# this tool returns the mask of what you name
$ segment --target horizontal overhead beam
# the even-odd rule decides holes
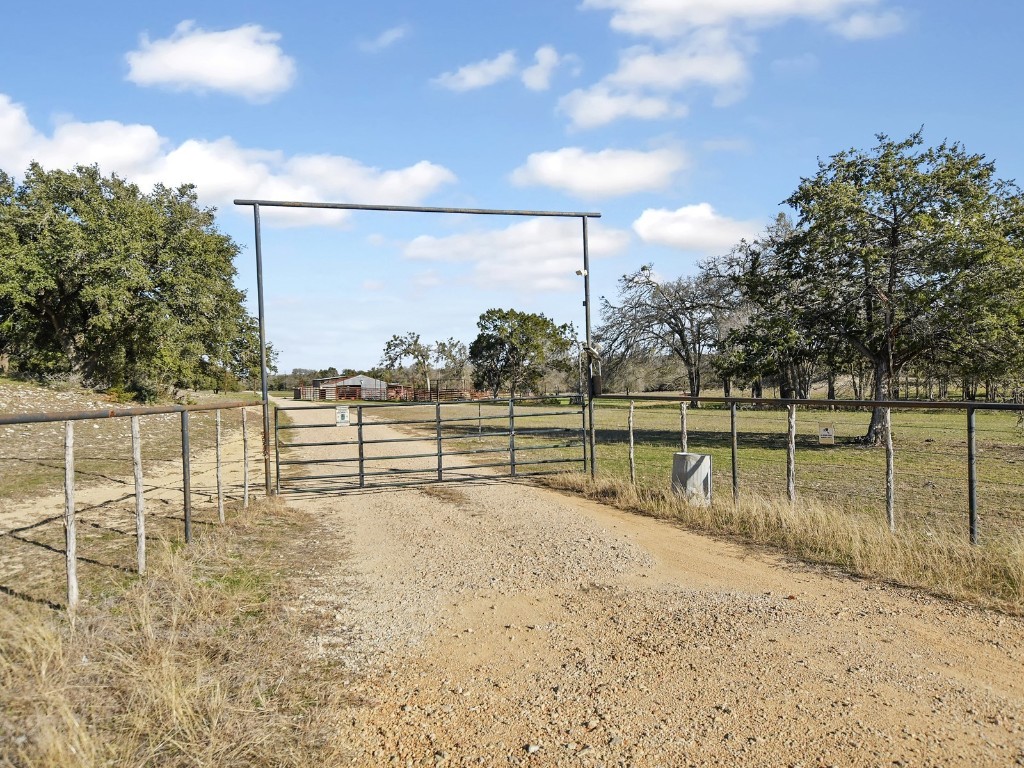
[[[580,218],[601,218],[600,212],[576,212],[488,209],[431,207],[361,204],[345,203],[331,203],[267,200],[235,199],[234,205],[247,206],[321,209],[429,213],[547,217]]]

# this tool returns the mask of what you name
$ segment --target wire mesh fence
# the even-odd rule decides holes
[[[829,503],[855,514],[887,516],[887,492],[892,494],[892,522],[898,526],[916,526],[925,530],[954,528],[976,541],[982,537],[1019,536],[1024,528],[1024,434],[1018,425],[1018,406],[982,403],[891,403],[892,481],[887,483],[887,450],[866,439],[873,411],[870,402],[843,402],[832,407],[804,402],[796,406],[793,489],[797,496]],[[790,496],[788,413],[790,401],[736,401],[736,453],[733,459],[730,403],[718,397],[685,409],[685,440],[687,451],[712,456],[714,493],[732,493],[734,472],[740,490],[768,497]],[[684,445],[680,400],[618,397],[599,401],[595,419],[598,443],[598,470],[601,475],[629,479],[633,473],[639,486],[667,487],[671,481],[673,457]],[[629,405],[633,401],[633,463],[630,467]]]
[[[258,408],[250,403],[223,402],[207,405],[0,415],[0,591],[44,604],[75,606],[80,578],[92,582],[145,571],[146,543],[158,539],[191,539],[193,526],[215,525],[224,520],[224,505],[233,501],[248,505],[255,466],[261,466]]]

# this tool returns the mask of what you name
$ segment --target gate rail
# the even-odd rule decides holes
[[[561,470],[544,468],[552,465],[587,464],[586,443],[586,412],[584,408],[560,406],[535,412],[517,412],[516,407],[551,399],[547,397],[521,397],[512,399],[470,400],[438,402],[431,404],[405,402],[353,405],[278,406],[274,417],[276,490],[281,493],[282,466],[337,466],[356,470],[283,477],[287,483],[304,483],[310,481],[342,481],[352,488],[408,486],[453,479],[451,473],[463,473],[486,468],[507,467],[510,477],[547,474]],[[340,423],[298,424],[282,422],[280,414],[295,411],[335,410],[340,407],[355,410],[355,438],[346,440],[304,440],[282,443],[281,432],[337,428]],[[281,448],[354,448],[354,454],[321,458],[281,458]],[[367,418],[371,413],[384,409],[427,408],[433,405],[433,418]],[[434,450],[368,456],[366,448],[376,445],[431,443]],[[578,427],[542,425],[522,428],[523,420],[569,417],[580,417]],[[366,432],[375,427],[402,427],[423,432],[399,437],[368,438]],[[436,459],[430,467],[379,467],[382,462]],[[539,451],[564,451],[575,448],[582,449],[579,455],[531,458],[521,456]],[[442,411],[478,405],[477,414],[462,414],[445,417]],[[492,442],[483,447],[465,448],[455,442],[474,439]],[[380,482],[378,478],[420,475],[415,481]],[[466,461],[465,457],[489,457],[504,453],[507,458],[495,461]],[[482,413],[483,406],[507,406],[507,411],[500,413]],[[523,444],[516,439],[546,439],[550,442]],[[483,422],[502,422],[505,428],[484,427]],[[461,463],[451,465],[444,460],[463,456]],[[471,428],[452,432],[460,426]],[[523,472],[524,467],[540,468]],[[306,487],[302,490],[328,490]],[[478,429],[470,431],[474,422]]]

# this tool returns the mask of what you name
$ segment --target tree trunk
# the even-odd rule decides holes
[[[830,369],[827,374],[827,400],[836,400],[836,375],[834,371]],[[829,406],[829,410],[833,410],[836,406]]]
[[[888,361],[884,359],[874,361],[874,386],[873,399],[877,401],[887,401],[889,397],[891,383],[890,378],[891,374],[888,367]],[[875,445],[881,444],[884,439],[885,425],[885,409],[881,407],[875,407],[872,412],[872,416],[865,439],[868,444]]]
[[[751,397],[756,399],[763,397],[763,384],[761,378],[757,378],[752,381],[751,387]]]
[[[732,383],[730,377],[725,377],[723,380],[723,388],[725,397],[731,397],[732,393]]]

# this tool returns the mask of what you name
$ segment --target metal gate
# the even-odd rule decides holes
[[[317,492],[403,486],[506,475],[516,477],[547,474],[586,464],[586,408],[565,399],[532,397],[503,400],[361,404],[344,405],[340,403],[278,406],[274,419],[276,486],[278,492]]]

